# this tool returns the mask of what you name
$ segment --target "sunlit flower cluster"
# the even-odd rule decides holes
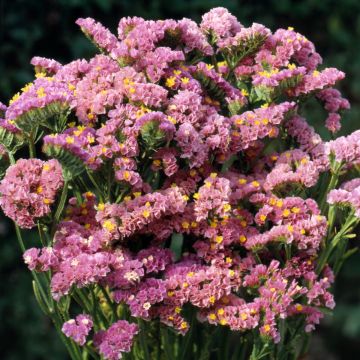
[[[78,60],[62,65],[56,61],[37,57],[32,60],[37,78],[16,94],[7,107],[1,104],[0,139],[8,139],[0,149],[1,160],[9,152],[13,161],[0,185],[0,204],[6,214],[22,228],[31,228],[39,223],[39,232],[49,231],[42,248],[30,248],[23,255],[29,270],[51,274],[49,285],[53,299],[61,305],[65,298],[78,302],[84,313],[76,316],[68,307],[62,330],[66,337],[101,354],[106,359],[119,359],[145,330],[134,322],[157,321],[183,335],[191,329],[190,308],[199,322],[247,333],[251,330],[261,341],[277,343],[281,340],[280,322],[297,321],[299,331],[311,332],[322,317],[324,308],[333,309],[335,304],[331,291],[334,276],[323,251],[333,235],[334,220],[325,210],[334,211],[335,205],[350,207],[360,219],[360,179],[352,180],[334,191],[338,178],[322,191],[329,172],[339,177],[348,170],[356,170],[360,160],[359,132],[326,143],[308,123],[300,105],[315,96],[329,114],[324,124],[332,134],[339,130],[342,112],[350,105],[333,86],[345,75],[335,68],[320,68],[322,60],[311,42],[292,28],[272,32],[260,23],[245,27],[224,8],[215,8],[204,15],[200,26],[188,19],[151,21],[136,17],[120,19],[118,37],[92,18],[80,19],[76,22],[102,53],[89,60]],[[13,146],[15,136],[31,148],[29,160],[13,158],[18,148]],[[52,160],[35,159],[34,151],[39,149]]]

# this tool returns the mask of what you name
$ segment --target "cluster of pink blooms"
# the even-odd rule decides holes
[[[53,159],[45,162],[38,159],[33,159],[29,160],[23,159],[19,159],[16,164],[7,169],[5,177],[0,184],[0,204],[5,214],[16,222],[20,227],[27,228],[31,228],[36,225],[35,221],[49,214],[51,210],[51,205],[55,201],[58,190],[62,188],[63,182],[62,171],[61,166],[57,160]]]
[[[92,343],[105,359],[120,359],[122,352],[129,352],[134,338],[140,330],[133,322],[135,318],[159,321],[185,335],[191,325],[183,312],[184,305],[191,304],[196,310],[199,321],[240,331],[256,329],[263,338],[280,342],[279,320],[289,318],[303,318],[305,331],[312,331],[322,316],[321,307],[333,308],[335,303],[330,292],[333,276],[328,266],[319,275],[315,269],[320,246],[328,231],[327,218],[322,215],[317,202],[308,195],[324,172],[330,169],[334,161],[352,166],[360,164],[360,132],[325,143],[300,114],[299,101],[311,96],[319,97],[329,115],[324,125],[333,133],[340,129],[341,111],[350,106],[332,86],[345,75],[335,68],[317,69],[322,60],[311,42],[291,28],[273,32],[258,23],[246,28],[224,8],[215,8],[203,16],[200,26],[188,19],[179,20],[149,21],[137,17],[120,19],[117,37],[93,19],[80,19],[76,22],[103,53],[87,61],[79,60],[63,65],[53,60],[35,57],[32,61],[38,77],[13,98],[0,121],[0,129],[28,134],[34,126],[43,128],[42,151],[53,160],[21,159],[9,167],[0,185],[0,204],[6,214],[22,228],[31,228],[51,212],[51,206],[57,202],[57,192],[63,185],[62,171],[69,174],[72,196],[68,199],[52,240],[47,247],[27,249],[23,257],[30,270],[42,272],[51,270],[51,293],[55,300],[71,295],[75,289],[99,286],[109,292],[116,307],[120,303],[129,309],[131,317],[118,319],[111,326],[96,333]],[[95,321],[85,313],[64,323],[62,332],[80,345],[84,345]],[[357,179],[329,193],[328,203],[351,204],[360,218],[360,183]],[[69,117],[66,126],[44,127],[44,120],[56,114]],[[175,254],[173,245],[181,247],[180,253]]]
[[[135,324],[131,324],[124,320],[119,320],[113,324],[105,331],[99,331],[94,337],[94,346],[98,349],[100,354],[106,359],[113,360],[117,360],[122,358],[121,352],[130,352],[134,336],[138,333],[138,326]]]
[[[76,319],[71,319],[67,321],[63,324],[62,329],[63,333],[68,337],[72,338],[74,341],[80,345],[84,345],[86,341],[86,338],[91,330],[93,326],[93,322],[90,316],[85,314],[81,314],[76,317]]]
[[[331,190],[328,195],[327,199],[329,204],[339,204],[345,206],[350,206],[354,211],[356,217],[360,218],[360,181],[359,177],[349,181],[345,183],[338,189]]]

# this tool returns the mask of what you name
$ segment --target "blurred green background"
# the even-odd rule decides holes
[[[53,58],[64,63],[80,57],[90,57],[95,49],[85,38],[74,22],[79,17],[94,17],[115,32],[120,18],[126,16],[139,16],[149,19],[188,17],[198,21],[203,13],[216,6],[226,6],[245,26],[257,21],[273,29],[291,26],[314,42],[324,61],[324,66],[335,66],[346,72],[347,76],[340,88],[352,104],[352,110],[344,116],[342,135],[360,127],[360,0],[266,0],[260,1],[170,0],[0,0],[0,101],[6,103],[13,93],[33,79],[33,70],[29,60],[35,55]],[[30,275],[21,261],[21,255],[11,226],[0,212],[0,359],[17,360],[68,359],[50,323],[39,311],[32,294]],[[357,253],[347,263],[337,281],[335,289],[337,307],[334,316],[327,318],[319,328],[311,344],[311,359],[360,359],[360,257]],[[313,122],[322,124],[325,114],[315,107],[308,112]]]

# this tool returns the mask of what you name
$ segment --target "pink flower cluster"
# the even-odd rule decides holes
[[[327,197],[327,202],[332,205],[338,204],[344,206],[344,207],[349,206],[354,210],[356,217],[360,218],[360,178],[356,178],[343,184],[339,189],[335,189],[330,191]]]
[[[81,314],[76,317],[76,319],[71,319],[65,322],[62,327],[62,331],[66,336],[71,338],[80,345],[84,345],[86,341],[86,338],[91,330],[93,326],[93,322],[90,316],[85,314]]]
[[[130,323],[124,320],[120,320],[115,323],[109,328],[105,331],[101,331],[95,334],[94,340],[94,344],[98,349],[100,354],[104,356],[105,359],[113,360],[117,360],[122,358],[122,352],[129,352],[133,341],[133,337],[138,333],[138,327],[136,324]]]
[[[16,164],[11,166],[7,169],[5,177],[0,184],[0,204],[5,214],[16,222],[21,228],[31,228],[36,225],[36,221],[51,212],[51,205],[55,202],[57,192],[63,185],[62,171],[61,166],[57,160],[50,160],[45,162],[38,159],[19,159]]]
[[[21,159],[8,169],[0,185],[0,206],[20,227],[31,228],[47,214],[51,218],[51,205],[56,202],[57,191],[63,186],[62,169],[69,193],[61,219],[54,227],[53,236],[45,247],[27,249],[23,258],[30,270],[51,273],[50,291],[56,301],[90,290],[100,299],[100,288],[107,294],[115,311],[106,327],[95,316],[81,315],[64,323],[63,333],[83,346],[93,325],[97,332],[93,340],[96,349],[106,359],[117,359],[130,350],[134,337],[141,330],[131,321],[135,318],[160,322],[184,334],[190,329],[186,308],[191,306],[200,321],[244,332],[253,329],[265,340],[280,341],[279,323],[287,318],[303,320],[303,330],[312,331],[322,316],[321,308],[333,308],[335,303],[330,291],[333,275],[329,267],[316,271],[319,254],[329,229],[318,195],[319,179],[337,163],[344,171],[360,162],[359,132],[325,143],[302,116],[302,103],[310,96],[320,99],[329,115],[326,125],[331,132],[339,131],[341,112],[350,106],[333,87],[345,74],[333,68],[319,69],[322,59],[311,42],[291,28],[273,32],[258,23],[246,28],[224,8],[216,8],[204,15],[200,26],[188,19],[152,21],[136,17],[120,19],[117,37],[94,19],[80,19],[76,22],[103,53],[88,60],[78,60],[63,65],[53,60],[35,57],[32,62],[38,74],[36,80],[27,86],[6,106],[0,107],[4,115],[0,128],[15,134],[24,132],[25,143],[35,129],[43,131],[42,151],[53,160]],[[352,205],[360,218],[360,185],[358,179],[328,193],[328,203]],[[10,150],[6,143],[0,153]]]

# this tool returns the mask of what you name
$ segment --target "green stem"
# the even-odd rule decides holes
[[[75,348],[75,344],[71,344],[71,341],[65,337],[61,330],[62,323],[58,313],[57,306],[53,306],[51,299],[49,299],[38,276],[35,271],[31,271],[31,273],[39,291],[42,299],[47,308],[47,312],[53,321],[56,328],[70,355],[73,360],[81,360],[82,358],[80,352],[80,350]],[[18,243],[23,253],[26,249],[22,238],[21,231],[17,224],[15,222],[15,229],[17,237]]]
[[[10,151],[9,150],[8,154],[11,166],[12,164],[13,166],[16,162],[16,161],[12,152]]]
[[[99,285],[99,287],[103,294],[105,298],[112,310],[113,314],[115,320],[118,319],[117,310],[116,306],[114,302],[110,297],[107,291],[103,286]]]
[[[66,201],[67,197],[68,187],[69,184],[67,180],[65,180],[61,195],[59,203],[57,209],[55,213],[55,221],[57,224],[59,220],[63,211]]]
[[[20,228],[19,227],[15,222],[14,224],[18,242],[23,253],[24,252],[26,251],[26,249],[24,245],[22,237]]]
[[[249,345],[249,341],[246,336],[244,338],[240,346],[237,346],[233,356],[232,359],[233,360],[245,360],[248,352]],[[239,355],[240,352],[240,357]]]
[[[139,319],[137,319],[140,331],[139,336],[141,347],[143,351],[144,355],[144,360],[151,360],[151,358],[149,352],[148,345],[146,339],[146,334],[144,325],[142,320],[138,318]]]
[[[36,272],[35,271],[31,271],[31,273],[38,287],[44,302],[45,302],[47,307],[48,307],[49,311],[51,311],[52,307],[49,302],[48,298],[43,288],[43,286]],[[15,222],[15,229],[17,237],[18,242],[21,249],[23,253],[27,250],[26,249],[22,238],[21,231],[17,224]]]
[[[215,54],[211,56],[212,64],[214,65],[215,69],[216,72],[220,71],[218,70],[218,66],[216,56]]]
[[[342,228],[341,229],[335,236],[330,243],[325,245],[325,247],[322,252],[318,261],[318,263],[316,271],[318,274],[322,271],[328,260],[332,252],[335,248],[343,236],[352,229],[352,227],[358,223],[360,221],[354,215],[352,211],[347,218]]]
[[[111,202],[111,194],[112,180],[112,176],[113,172],[112,169],[112,165],[108,170],[107,187],[107,194],[106,201]]]
[[[327,238],[330,238],[332,232],[335,224],[335,222],[336,216],[335,218],[336,212],[336,206],[332,205],[330,205],[328,212],[328,221],[329,225],[327,234],[328,234]]]
[[[304,357],[307,353],[309,349],[310,341],[310,335],[307,333],[306,333],[302,336],[304,337],[300,351],[299,356],[300,354],[300,358]]]
[[[58,224],[66,202],[69,184],[68,180],[65,180],[60,199],[55,213],[53,222],[51,230],[51,239],[52,239],[55,233],[57,225]]]
[[[171,359],[173,358],[173,354],[170,343],[168,333],[168,331],[164,326],[161,330],[163,346],[166,358],[167,359]]]
[[[90,355],[93,359],[98,360],[96,359],[100,359],[99,355],[96,353],[90,345],[85,345],[86,350]]]
[[[192,314],[191,322],[190,324],[190,328],[184,339],[185,341],[183,345],[182,350],[180,357],[180,360],[182,360],[186,359],[186,354],[188,349],[191,342],[191,337],[192,339],[193,332],[195,325],[195,316],[196,315]]]
[[[94,289],[91,288],[92,301],[93,303],[92,309],[94,317],[95,317],[99,319],[100,324],[107,327],[109,323],[102,310],[100,306],[98,306],[98,301],[95,294]]]
[[[76,343],[70,339],[65,336],[64,335],[61,330],[63,322],[67,320],[68,320],[68,318],[63,316],[58,308],[59,307],[55,304],[55,309],[54,315],[52,318],[53,321],[56,329],[68,350],[72,359],[77,360],[82,360],[82,358],[81,351]]]
[[[34,158],[36,157],[36,153],[34,140],[34,136],[33,132],[30,132],[29,137],[29,152],[30,158]]]
[[[99,323],[101,323],[100,317],[98,314],[98,306],[99,306],[95,293],[93,289],[91,289],[92,303],[92,309],[91,313],[94,319],[99,319]],[[95,320],[94,329],[96,332],[98,329],[98,327]],[[101,327],[101,324],[100,325]]]
[[[37,223],[37,224],[40,240],[43,247],[46,247],[47,246],[46,242],[44,238],[44,234],[42,229],[41,226],[40,222]]]
[[[94,186],[96,189],[97,190],[100,201],[103,202],[103,193],[96,181],[90,172],[91,171],[87,171],[87,174],[91,182]]]
[[[335,188],[338,182],[340,170],[341,170],[342,164],[340,163],[341,164],[336,164],[332,170],[331,178],[327,188],[326,187],[326,191],[322,194],[320,204],[321,213],[324,214],[325,214],[326,209],[327,205],[326,200],[327,200],[327,196],[330,191]]]
[[[257,264],[262,264],[261,260],[257,252],[256,253],[255,251],[254,256],[257,262]]]

